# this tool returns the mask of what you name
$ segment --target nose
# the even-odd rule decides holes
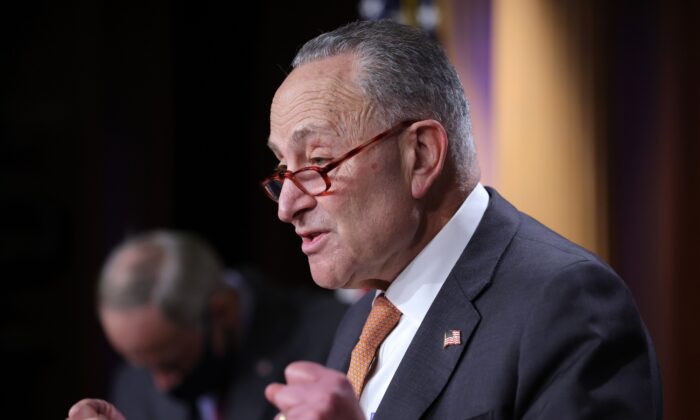
[[[153,378],[156,388],[162,392],[166,392],[170,390],[181,383],[181,375],[176,372],[153,372],[152,374]]]
[[[283,184],[278,203],[278,218],[284,222],[291,223],[300,213],[315,207],[316,203],[316,198],[304,192],[291,180],[286,180]]]

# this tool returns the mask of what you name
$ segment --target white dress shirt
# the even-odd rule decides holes
[[[475,231],[488,205],[489,194],[481,184],[477,185],[450,220],[429,243],[406,267],[391,284],[386,292],[386,296],[403,314],[398,324],[380,346],[372,375],[365,384],[360,400],[360,405],[367,419],[371,418],[376,411],[404,355],[432,303]]]

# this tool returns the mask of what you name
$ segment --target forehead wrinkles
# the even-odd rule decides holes
[[[299,74],[292,74],[278,91],[273,100],[271,110],[271,129],[288,135],[290,131],[296,130],[305,125],[328,126],[339,136],[347,136],[367,114],[367,103],[357,85],[352,79],[348,71],[337,70],[331,73],[318,69],[306,69],[302,68],[298,69]]]

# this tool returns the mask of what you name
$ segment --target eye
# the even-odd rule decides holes
[[[332,160],[331,158],[319,157],[314,157],[309,159],[309,162],[313,165],[318,166],[322,166]]]

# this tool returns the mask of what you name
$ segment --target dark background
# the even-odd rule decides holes
[[[0,16],[0,209],[1,219],[0,264],[3,292],[1,327],[2,371],[0,379],[11,391],[3,393],[0,418],[13,418],[8,412],[34,419],[64,418],[71,404],[84,396],[104,396],[106,372],[113,358],[98,326],[93,307],[93,286],[99,267],[110,248],[130,232],[163,227],[193,230],[211,242],[229,265],[252,262],[266,271],[273,280],[288,286],[311,287],[312,283],[294,231],[277,220],[275,205],[265,197],[258,183],[276,164],[267,148],[269,103],[296,50],[311,37],[357,18],[356,1],[292,1],[220,2],[67,0],[4,3]]]
[[[312,288],[307,266],[292,229],[276,220],[276,209],[257,185],[275,163],[266,147],[269,103],[298,47],[313,36],[357,18],[357,0],[320,1],[189,2],[170,0],[67,0],[59,2],[39,1],[5,3],[0,10],[0,277],[2,284],[0,335],[2,398],[0,418],[62,419],[72,403],[85,396],[105,396],[106,375],[115,360],[98,326],[93,305],[94,282],[102,261],[111,247],[131,232],[162,227],[193,230],[211,242],[229,265],[252,263],[265,270],[271,280],[285,286]],[[664,379],[667,420],[697,418],[697,393],[700,388],[700,310],[700,245],[700,84],[698,7],[680,0],[618,1],[543,0],[559,13],[584,8],[593,16],[597,37],[586,57],[594,61],[599,80],[594,92],[606,155],[600,171],[607,174],[610,262],[631,287],[659,351]],[[560,17],[576,24],[576,12]]]

